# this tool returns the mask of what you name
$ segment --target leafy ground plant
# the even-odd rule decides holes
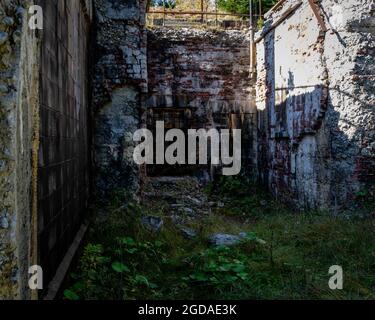
[[[117,192],[111,205],[100,209],[92,225],[84,251],[64,293],[64,298],[72,300],[107,299],[111,300],[136,299],[375,299],[375,221],[371,214],[348,217],[331,215],[323,212],[296,212],[272,200],[267,193],[247,182],[229,179],[210,186],[210,201],[224,201],[224,206],[220,206],[208,216],[191,223],[190,227],[199,231],[196,239],[186,240],[176,226],[163,215],[163,209],[155,203],[155,211],[150,212],[132,200],[125,205],[122,200],[125,195]],[[237,245],[230,247],[212,247],[207,240],[209,235],[219,231],[236,234],[243,230],[246,234]],[[344,271],[344,290],[330,290],[328,283],[330,277],[328,271],[331,265],[341,265]],[[156,234],[142,227],[141,216],[155,213],[165,218],[163,229]],[[369,192],[358,194],[363,200],[362,211],[368,204]],[[241,192],[235,192],[238,187]]]

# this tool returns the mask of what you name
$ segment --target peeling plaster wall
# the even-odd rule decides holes
[[[375,124],[374,99],[374,8],[371,1],[354,1],[324,0],[320,2],[321,15],[330,30],[323,32],[307,0],[301,1],[286,1],[276,10],[268,14],[264,29],[257,34],[257,69],[258,73],[256,102],[259,113],[259,165],[260,175],[264,183],[280,198],[306,208],[330,208],[336,211],[353,201],[356,191],[374,184],[374,128]],[[287,10],[295,6],[302,3],[286,18],[279,20]]]
[[[147,91],[147,35],[145,27],[146,0],[135,0],[121,1],[95,0],[96,20],[96,42],[93,76],[93,91],[92,98],[94,126],[93,145],[96,193],[104,197],[108,192],[125,187],[129,190],[134,192],[138,190],[140,182],[140,168],[134,163],[132,153],[134,145],[132,138],[135,129],[140,127],[142,122],[142,112],[144,95]]]
[[[38,111],[38,58],[39,42],[35,33],[27,27],[27,18],[25,10],[33,1],[1,1],[0,6],[0,162],[0,299],[25,299],[30,298],[30,293],[27,287],[27,271],[31,261],[32,249],[31,243],[32,239],[31,209],[32,197],[31,189],[33,173],[31,158],[32,160],[33,141],[37,131]]]

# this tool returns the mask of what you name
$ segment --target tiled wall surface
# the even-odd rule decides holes
[[[88,110],[88,56],[90,9],[85,6],[85,1],[73,0],[50,0],[42,2],[44,13],[44,28],[41,53],[40,124],[39,174],[38,193],[38,243],[40,263],[44,271],[44,280],[46,284],[53,276],[58,266],[73,240],[82,222],[87,205],[89,185]]]

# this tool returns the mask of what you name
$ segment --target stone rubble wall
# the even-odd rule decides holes
[[[28,278],[27,271],[32,259],[32,232],[33,225],[32,220],[32,180],[36,178],[32,160],[32,150],[34,150],[34,140],[37,129],[36,125],[38,117],[38,65],[39,42],[35,33],[28,28],[26,10],[33,1],[11,1],[7,0],[0,3],[0,299],[25,299],[30,297],[30,292],[26,289]]]
[[[324,33],[307,0],[299,1],[284,1],[275,11],[268,13],[264,28],[257,35],[257,70],[258,74],[256,99],[259,112],[259,165],[261,178],[277,197],[307,208],[330,208],[336,212],[351,203],[358,191],[374,185],[374,130],[375,126],[374,97],[374,6],[370,0],[355,1],[325,0],[320,1],[321,15],[328,29]],[[287,18],[283,17],[289,8],[294,8]]]
[[[133,133],[141,126],[143,98],[147,91],[147,35],[145,26],[146,0],[119,1],[95,0],[96,24],[93,76],[93,88],[92,99],[94,126],[93,147],[95,174],[95,183],[97,194],[104,195],[116,189],[125,188],[133,192],[139,189],[140,168],[133,162],[133,154],[134,144],[132,140]]]

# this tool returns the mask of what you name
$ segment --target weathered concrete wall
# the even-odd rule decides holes
[[[247,33],[239,31],[213,31],[194,29],[179,29],[157,28],[148,32],[148,72],[149,86],[147,104],[148,109],[159,108],[187,108],[191,110],[192,126],[196,128],[213,128],[223,126],[228,128],[228,123],[221,123],[221,119],[230,119],[230,114],[256,113],[254,99],[251,95],[252,84],[249,78],[250,62],[250,39]],[[250,115],[244,118],[247,126],[252,119]],[[253,159],[254,154],[247,155]],[[256,133],[252,136],[255,140]]]
[[[31,259],[31,243],[32,217],[31,212],[32,194],[31,190],[33,173],[31,158],[32,159],[33,140],[37,131],[38,99],[38,40],[34,32],[27,27],[27,16],[25,10],[33,1],[1,1],[0,6],[0,299],[29,298],[30,294],[26,288],[27,282],[27,272]]]
[[[146,0],[139,0],[119,1],[95,0],[96,18],[96,42],[93,81],[93,90],[94,146],[94,157],[96,188],[97,193],[102,195],[115,189],[126,188],[133,191],[137,190],[139,186],[139,168],[133,162],[133,147],[132,136],[135,130],[141,126],[143,97],[147,90],[147,59],[146,55],[147,37],[145,26]]]
[[[38,235],[39,263],[43,268],[45,284],[51,280],[75,236],[83,220],[88,201],[89,185],[89,172],[90,168],[88,131],[89,121],[88,113],[89,99],[89,70],[88,72],[90,28],[92,6],[90,1],[72,0],[68,1],[54,0],[39,1],[44,13],[44,29],[42,33],[41,59],[40,126],[40,138],[38,184]]]
[[[257,57],[258,62],[257,105],[259,112],[260,139],[259,166],[262,179],[277,196],[305,207],[333,208],[337,210],[354,199],[355,194],[358,190],[374,183],[374,89],[374,22],[372,1],[342,1],[324,0],[319,2],[321,16],[329,30],[324,33],[307,0],[301,1],[285,1],[277,10],[270,12],[264,29],[258,34]],[[283,16],[290,9],[290,13],[287,17]]]

